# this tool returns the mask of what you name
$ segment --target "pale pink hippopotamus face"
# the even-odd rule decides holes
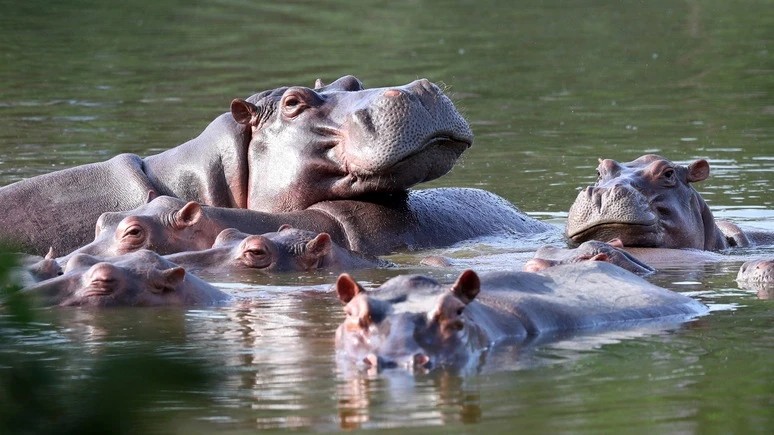
[[[352,76],[345,76],[326,86],[319,81],[311,88],[300,86],[283,87],[231,102],[231,112],[236,122],[251,128],[251,139],[248,149],[249,174],[247,209],[275,212],[301,210],[321,201],[352,198],[375,192],[399,192],[419,183],[437,178],[449,171],[459,157],[472,143],[472,133],[468,124],[440,88],[423,78],[406,85],[366,89],[358,79]]]

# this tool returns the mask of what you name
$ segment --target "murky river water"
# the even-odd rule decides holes
[[[0,35],[0,184],[128,152],[149,155],[194,137],[235,98],[285,84],[306,84],[354,73],[368,86],[403,84],[420,77],[443,83],[474,128],[476,143],[451,173],[427,186],[474,186],[498,193],[536,217],[561,227],[579,187],[593,182],[598,157],[627,161],[645,153],[658,153],[681,163],[707,157],[712,167],[711,178],[697,186],[717,216],[751,227],[774,230],[774,20],[772,1],[544,1],[540,2],[442,1],[295,1],[272,4],[235,0],[97,2],[88,0],[59,2],[3,2]],[[591,432],[770,433],[774,428],[774,312],[769,293],[740,289],[733,278],[745,256],[774,255],[774,248],[731,252],[719,263],[666,268],[648,279],[673,290],[688,292],[713,307],[713,313],[688,324],[611,334],[578,337],[525,349],[506,345],[493,351],[477,373],[365,373],[336,366],[332,333],[344,314],[329,289],[334,275],[205,277],[225,290],[251,299],[248,304],[212,309],[43,310],[38,333],[21,336],[12,351],[79,377],[97,360],[146,351],[216,366],[220,380],[209,389],[160,395],[149,419],[170,419],[180,432],[239,433],[268,428],[300,428],[318,431],[358,428],[398,428],[420,432]],[[519,268],[539,244],[562,241],[495,239],[439,251],[459,260],[459,269],[498,270]],[[375,286],[394,274],[421,271],[450,282],[458,271],[414,269],[421,254],[399,254],[390,258],[406,266],[395,270],[358,272],[355,277]]]

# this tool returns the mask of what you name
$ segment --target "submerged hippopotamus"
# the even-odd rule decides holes
[[[652,273],[655,269],[624,250],[622,244],[617,239],[608,243],[590,240],[580,244],[577,248],[569,249],[547,245],[539,248],[532,259],[525,264],[524,270],[530,272],[538,272],[557,265],[576,263],[584,261],[606,261],[638,275],[644,275]]]
[[[769,283],[774,284],[774,259],[758,259],[745,262],[740,268],[736,280],[740,282],[753,283]]]
[[[56,252],[69,252],[89,242],[94,223],[103,212],[131,210],[145,203],[149,192],[218,207],[251,209],[272,221],[271,213],[297,213],[295,221],[282,219],[296,227],[321,232],[343,232],[353,243],[344,247],[378,255],[398,248],[441,246],[492,232],[526,232],[549,231],[553,228],[528,218],[499,196],[476,190],[435,189],[409,193],[407,188],[447,173],[462,153],[472,144],[472,132],[464,119],[437,86],[424,79],[401,86],[365,89],[357,78],[347,75],[326,86],[318,81],[314,88],[291,86],[266,91],[231,102],[231,110],[215,119],[197,138],[159,154],[144,158],[124,153],[105,162],[90,164],[35,177],[0,188],[0,204],[5,211],[0,218],[0,236],[20,246],[26,252],[44,254],[52,245]],[[278,225],[274,224],[255,233],[272,231]]]
[[[620,163],[610,159],[600,160],[597,183],[581,191],[570,209],[567,221],[566,236],[573,245],[589,240],[607,241],[618,238],[626,247],[688,248],[713,251],[732,247],[774,242],[774,235],[763,232],[742,231],[737,225],[726,222],[716,222],[708,206],[701,196],[690,184],[704,180],[709,176],[710,168],[707,160],[699,159],[685,167],[656,155],[645,155],[629,163]]]
[[[548,335],[571,331],[622,328],[641,324],[645,321],[683,321],[708,312],[706,306],[686,296],[658,287],[631,273],[607,262],[584,262],[553,267],[540,273],[518,272],[497,272],[479,276],[471,270],[464,271],[450,288],[443,286],[434,280],[420,275],[406,275],[393,278],[374,291],[366,291],[347,274],[342,274],[334,286],[339,298],[345,305],[346,318],[336,331],[336,347],[343,357],[378,367],[406,366],[410,368],[445,366],[461,366],[478,361],[479,355],[494,343],[507,338],[525,342]]]
[[[107,262],[102,259],[84,254],[80,254],[69,259],[62,275],[25,287],[22,291],[40,305],[109,307],[113,306],[166,306],[212,305],[227,301],[230,297],[216,288],[191,274],[186,273],[185,269],[148,250],[142,250],[121,256],[116,257]]]
[[[211,248],[199,251],[190,251],[167,255],[167,259],[183,267],[190,273],[218,273],[245,270],[253,270],[263,273],[298,272],[321,270],[337,271],[394,266],[390,262],[371,256],[365,255],[342,248],[333,242],[327,233],[317,233],[293,228],[288,225],[282,225],[276,232],[259,235],[252,235],[240,232],[235,229],[227,229],[221,232]]]

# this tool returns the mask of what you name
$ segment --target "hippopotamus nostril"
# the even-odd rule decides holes
[[[401,95],[402,95],[403,92],[401,90],[395,89],[389,89],[382,94],[386,97],[397,97]]]

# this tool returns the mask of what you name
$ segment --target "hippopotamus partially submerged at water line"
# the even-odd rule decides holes
[[[700,195],[690,184],[704,180],[709,176],[710,168],[707,160],[699,159],[685,167],[656,155],[645,155],[633,161],[622,164],[610,159],[600,160],[597,183],[582,190],[569,211],[566,234],[571,243],[578,244],[588,240],[608,241],[617,238],[627,247],[672,248],[679,249],[688,248],[704,250],[719,250],[735,246],[741,247],[764,243],[774,243],[774,235],[763,232],[747,232],[728,222],[716,222],[708,206]]]
[[[649,321],[677,322],[708,312],[707,307],[689,297],[658,287],[627,271],[606,262],[583,262],[552,267],[540,273],[518,272],[501,272],[486,274],[480,278],[471,270],[464,271],[451,287],[444,287],[434,280],[420,275],[406,275],[393,278],[374,291],[366,291],[347,274],[341,275],[335,285],[339,299],[345,303],[346,318],[336,331],[336,345],[343,358],[377,367],[406,366],[410,368],[426,368],[445,365],[461,367],[476,361],[481,353],[500,340],[511,339],[527,342],[542,336],[572,331],[600,329],[619,329]]]
[[[654,272],[653,268],[621,248],[624,248],[617,239],[608,243],[591,240],[580,244],[577,248],[569,249],[547,245],[539,248],[532,259],[525,264],[524,270],[530,272],[538,272],[557,265],[576,263],[584,261],[606,261],[638,275],[644,275]]]
[[[168,306],[212,305],[227,301],[229,296],[152,251],[141,250],[123,256],[112,258],[109,262],[82,253],[69,259],[61,275],[24,288],[22,292],[31,297],[39,305],[108,307],[113,306]]]
[[[740,268],[737,277],[737,281],[751,283],[767,283],[774,284],[774,259],[759,259],[745,262]]]
[[[356,201],[329,201],[300,212],[266,213],[243,209],[203,206],[195,202],[187,202],[175,197],[160,196],[132,210],[119,212],[106,212],[97,219],[94,240],[69,254],[83,253],[105,257],[119,255],[141,249],[151,249],[163,255],[186,251],[202,250],[211,247],[220,232],[228,228],[235,228],[248,234],[261,234],[274,231],[282,225],[288,224],[295,228],[329,234],[333,242],[346,249],[372,255],[382,255],[401,249],[416,249],[443,246],[480,235],[519,231],[529,233],[557,231],[554,227],[525,216],[505,200],[483,190],[459,188],[439,188],[413,191],[402,200],[393,195],[383,203]]]
[[[131,210],[144,204],[149,195],[166,195],[211,206],[250,209],[271,220],[272,213],[297,213],[295,221],[286,221],[299,228],[332,234],[344,232],[353,243],[345,247],[377,255],[403,247],[416,248],[442,246],[493,232],[547,232],[553,229],[523,215],[505,200],[487,192],[471,189],[464,191],[430,189],[421,193],[408,192],[407,188],[447,173],[462,153],[472,144],[472,130],[440,88],[424,79],[401,86],[367,89],[353,76],[345,76],[324,87],[319,80],[314,89],[301,86],[282,87],[232,101],[230,112],[217,117],[197,138],[159,154],[144,158],[124,153],[105,162],[90,164],[35,177],[0,188],[0,204],[6,212],[0,217],[0,236],[19,245],[22,250],[41,255],[52,246],[56,252],[69,252],[89,242],[96,219],[104,212]],[[274,224],[252,234],[271,231],[278,227]],[[366,250],[354,245],[363,239]]]
[[[335,244],[327,233],[317,233],[293,228],[284,224],[276,232],[259,235],[246,234],[234,229],[226,229],[219,235],[211,248],[199,251],[189,251],[166,255],[167,259],[183,267],[190,273],[219,273],[250,270],[268,274],[287,272],[307,272],[317,270],[328,270],[336,272],[358,269],[395,266],[390,262],[374,257],[347,250]]]

